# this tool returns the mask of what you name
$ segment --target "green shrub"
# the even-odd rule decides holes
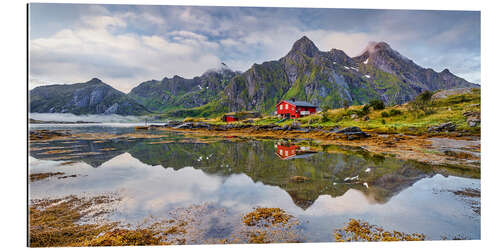
[[[425,103],[428,103],[430,101],[433,94],[433,92],[427,90],[423,92],[419,95],[418,95],[416,99]]]
[[[381,122],[382,124],[386,124],[386,123],[385,119],[382,119]]]
[[[329,120],[328,115],[327,117],[326,113],[322,113],[321,118],[321,122],[324,123],[328,122]]]
[[[368,105],[364,105],[362,109],[363,113],[368,114],[370,111],[370,106]]]
[[[389,109],[389,116],[394,116],[402,114],[403,113],[399,110],[395,109],[391,109],[390,111]]]
[[[370,101],[369,105],[375,110],[383,110],[385,107],[385,105],[383,101],[381,100],[373,100],[371,101]]]
[[[343,100],[343,105],[344,109],[348,109],[349,108],[349,104],[348,100],[343,99],[345,100]]]
[[[389,117],[390,116],[389,113],[388,113],[384,111],[381,113],[382,118],[383,117]]]

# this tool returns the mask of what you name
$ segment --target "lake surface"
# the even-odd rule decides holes
[[[166,137],[157,139],[68,140],[30,144],[29,173],[54,172],[63,172],[77,177],[61,179],[51,178],[29,183],[29,199],[56,198],[70,195],[89,196],[108,193],[117,193],[123,199],[110,217],[116,220],[136,223],[150,216],[163,216],[176,209],[193,205],[208,204],[213,207],[224,209],[225,214],[207,214],[200,230],[206,230],[206,237],[226,237],[233,226],[239,223],[241,216],[256,207],[280,207],[300,220],[304,241],[311,242],[334,241],[333,230],[344,226],[350,218],[361,219],[385,228],[410,233],[424,233],[428,239],[438,240],[444,237],[460,236],[469,239],[480,239],[480,198],[461,196],[455,193],[462,190],[480,190],[480,179],[466,172],[396,159],[388,156],[374,155],[360,148],[332,146],[319,147],[312,141],[240,140],[236,138],[211,138],[207,141],[177,133],[162,132]],[[54,125],[32,124],[29,129],[67,129],[75,133],[90,133],[103,132],[121,134],[133,132],[133,124],[69,124]],[[64,153],[56,154],[45,153],[55,148],[70,149]],[[305,176],[309,181],[296,182],[292,180],[294,176]]]

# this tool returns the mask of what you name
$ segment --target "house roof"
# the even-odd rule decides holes
[[[297,101],[287,100],[283,100],[295,106],[306,107],[317,107],[317,106],[305,101]]]

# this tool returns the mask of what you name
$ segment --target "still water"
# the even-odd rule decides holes
[[[428,239],[440,240],[443,236],[450,238],[457,236],[473,239],[480,239],[480,198],[459,196],[456,191],[467,190],[480,190],[480,181],[475,174],[372,154],[359,148],[332,146],[317,147],[312,141],[238,140],[234,138],[213,138],[208,142],[177,133],[162,132],[166,137],[158,139],[127,139],[53,141],[46,143],[30,143],[29,173],[54,172],[63,172],[77,177],[61,179],[50,178],[30,183],[29,190],[30,199],[55,198],[71,195],[88,196],[115,192],[123,199],[111,216],[115,220],[133,223],[138,222],[149,216],[162,216],[175,209],[200,204],[206,204],[225,209],[225,217],[207,214],[206,228],[226,228],[213,237],[223,237],[230,233],[231,224],[240,223],[241,215],[257,207],[280,207],[300,220],[304,240],[308,242],[334,241],[333,230],[342,227],[352,218],[361,219],[388,229],[411,233],[424,233]],[[32,125],[30,129],[68,129],[74,132],[105,132],[119,134],[134,132],[132,125]],[[58,154],[45,153],[55,148],[65,148],[66,152]],[[308,179],[304,182],[292,181],[294,176],[303,176]]]

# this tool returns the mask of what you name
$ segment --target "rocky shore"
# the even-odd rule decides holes
[[[311,139],[319,141],[322,145],[342,145],[359,147],[375,153],[386,154],[407,160],[413,160],[435,165],[449,165],[459,168],[480,170],[480,136],[466,136],[454,131],[453,123],[442,124],[425,135],[417,136],[401,134],[380,134],[368,131],[364,131],[358,127],[347,127],[343,128],[335,127],[301,127],[298,123],[282,126],[270,124],[266,125],[244,124],[238,123],[230,124],[212,124],[204,122],[189,122],[171,121],[161,126],[157,125],[149,126],[148,130],[156,130],[175,131],[205,136],[236,137],[254,139]],[[447,143],[443,144],[444,139]]]

